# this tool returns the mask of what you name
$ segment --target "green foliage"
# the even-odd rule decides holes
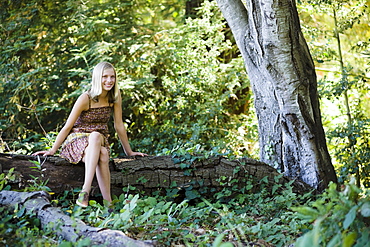
[[[357,186],[364,186],[369,188],[369,182],[370,172],[368,167],[370,155],[368,140],[370,112],[368,97],[370,71],[369,66],[369,56],[366,56],[370,47],[367,38],[369,34],[368,24],[369,10],[366,1],[322,1],[305,1],[300,6],[300,14],[302,19],[303,29],[316,65],[316,70],[319,76],[319,91],[323,105],[323,119],[328,135],[328,148],[334,159],[334,164],[339,175],[340,183],[346,182],[349,174],[355,175]]]
[[[355,119],[351,125],[340,125],[328,133],[328,137],[333,146],[332,149],[335,156],[339,164],[339,169],[338,178],[340,183],[344,183],[348,178],[350,174],[356,177],[357,186],[363,185],[367,188],[370,188],[370,165],[369,167],[370,159],[370,119]]]
[[[8,181],[13,181],[15,180],[14,169],[15,168],[11,168],[6,175],[6,173],[1,173],[0,176],[0,191],[4,189],[5,190],[9,190],[10,188],[10,186],[6,186],[8,183]]]
[[[333,183],[329,185],[329,188],[315,201],[313,201],[306,206],[294,207],[293,210],[297,212],[299,217],[308,222],[314,222],[313,229],[308,232],[297,241],[297,247],[326,246],[368,246],[370,239],[370,197],[369,190],[363,191],[355,185],[355,181],[353,178],[351,182],[345,185],[342,191],[337,191],[337,185]]]
[[[1,80],[0,97],[4,99],[0,104],[0,108],[4,113],[0,118],[3,139],[13,147],[7,151],[22,150],[29,152],[40,148],[40,133],[45,136],[49,133],[57,131],[63,124],[77,96],[88,88],[91,68],[100,60],[108,60],[115,65],[119,74],[119,84],[123,94],[124,117],[134,149],[140,149],[148,153],[160,153],[165,149],[172,149],[179,145],[194,146],[198,144],[209,150],[216,146],[220,149],[233,150],[234,154],[255,153],[256,125],[250,110],[251,103],[249,86],[241,57],[235,56],[235,50],[225,33],[225,24],[215,3],[206,1],[200,10],[198,18],[184,20],[181,2],[173,1],[152,2],[143,0],[138,2],[124,1],[90,1],[82,3],[71,0],[55,3],[33,1],[17,4],[11,1],[2,2],[0,38],[4,44],[0,49],[0,70],[5,76]],[[112,147],[115,155],[123,155],[123,149],[117,144]],[[35,143],[25,146],[22,142]]]
[[[55,246],[52,239],[51,241],[45,238],[40,238],[44,233],[39,229],[40,223],[39,221],[35,220],[34,216],[30,215],[28,216],[23,214],[24,211],[14,211],[9,209],[5,207],[0,207],[0,245],[5,246]]]
[[[187,246],[220,246],[224,247],[244,245],[287,246],[294,243],[295,246],[365,246],[369,241],[370,198],[369,191],[363,191],[356,186],[353,179],[351,183],[345,184],[342,191],[337,191],[337,185],[332,183],[323,194],[314,196],[310,193],[300,195],[293,191],[292,182],[285,184],[279,183],[281,176],[277,176],[273,185],[269,184],[267,178],[257,181],[251,177],[247,177],[243,180],[244,186],[240,187],[234,186],[239,182],[226,177],[219,180],[224,189],[203,195],[200,190],[188,189],[197,197],[185,196],[185,200],[179,200],[181,191],[176,192],[168,190],[165,196],[155,195],[143,195],[132,193],[134,188],[129,189],[118,197],[113,197],[113,206],[109,207],[105,202],[101,204],[91,198],[88,208],[83,209],[74,204],[74,195],[67,191],[52,201],[71,217],[80,219],[92,226],[119,230],[133,238],[144,240],[156,240],[160,246],[171,246],[175,244],[181,244]],[[40,224],[33,215],[25,215],[23,208],[16,208],[14,212],[5,209],[1,211],[2,217],[0,223],[5,229],[1,228],[1,240],[5,245],[20,246],[23,237],[39,246],[86,246],[86,240],[81,240],[77,243],[71,243],[55,237],[51,226],[40,229]],[[178,155],[174,157],[180,162],[187,162],[188,157]],[[41,165],[35,161],[35,169],[40,169]],[[303,232],[304,235],[296,241]]]
[[[173,196],[141,196],[137,194],[123,194],[113,200],[114,210],[111,214],[107,208],[93,200],[85,211],[73,206],[64,209],[73,216],[79,218],[93,226],[121,230],[129,236],[138,236],[142,239],[156,239],[160,246],[170,246],[174,244],[185,244],[185,246],[232,246],[231,243],[236,244],[260,242],[277,246],[286,246],[294,242],[297,234],[300,230],[305,228],[302,220],[299,220],[295,214],[286,209],[293,205],[298,205],[299,201],[306,200],[309,194],[301,196],[293,192],[290,184],[277,185],[278,188],[273,193],[264,188],[255,193],[232,190],[234,199],[222,203],[219,199],[219,195],[225,194],[225,191],[213,196],[208,195],[208,200],[203,196],[192,200],[187,199],[176,203]],[[268,184],[261,182],[261,189]]]
[[[273,189],[268,189],[267,179],[263,179],[259,183],[248,177],[245,188],[237,189],[233,186],[237,181],[221,180],[222,184],[227,181],[224,190],[206,195],[199,193],[195,189],[189,190],[201,196],[179,200],[180,196],[170,191],[165,196],[132,194],[130,190],[113,199],[113,207],[108,207],[106,203],[100,204],[92,198],[87,208],[83,209],[74,204],[75,199],[73,193],[67,191],[53,200],[52,203],[60,207],[69,216],[80,219],[91,226],[121,230],[130,237],[143,240],[156,240],[160,246],[171,246],[175,244],[181,244],[187,246],[220,246],[225,247],[246,244],[260,244],[278,246],[286,246],[294,242],[299,232],[309,227],[304,225],[307,220],[300,220],[289,208],[309,199],[312,195],[308,194],[302,196],[293,192],[291,184],[275,184]],[[21,239],[25,238],[30,242],[34,242],[36,246],[86,246],[83,239],[76,243],[71,243],[55,237],[51,226],[46,226],[42,230],[34,215],[26,215],[24,209],[16,207],[15,211],[2,211],[4,216],[0,221],[0,225],[6,226],[4,231],[1,227],[1,240],[4,245],[21,246]],[[276,181],[281,179],[277,176]],[[35,164],[37,168],[40,164]],[[14,233],[17,237],[13,238]]]
[[[0,245],[5,246],[20,247],[24,246],[45,247],[83,247],[90,246],[90,239],[81,239],[72,243],[59,238],[55,234],[55,230],[49,227],[41,228],[40,225],[40,220],[33,214],[26,214],[24,208],[18,208],[12,209],[4,207],[0,207]]]
[[[38,155],[38,161],[33,161],[31,160],[29,161],[35,165],[34,167],[29,167],[31,168],[39,174],[36,176],[31,175],[29,176],[33,179],[28,182],[32,182],[32,184],[28,184],[28,185],[25,189],[25,191],[51,191],[49,187],[47,187],[47,184],[49,180],[44,177],[43,170],[42,166],[46,159],[41,163],[40,157]]]
[[[221,241],[225,238],[225,234],[221,234],[217,236],[212,245],[212,247],[231,247],[235,246],[233,244],[229,242],[228,243],[224,243]]]
[[[36,176],[31,175],[29,176],[33,179],[28,181],[29,182],[28,186],[23,190],[26,191],[39,191],[41,190],[46,191],[50,191],[50,188],[47,187],[48,179],[44,178],[43,170],[42,168],[42,164],[39,159],[39,161],[29,161],[35,165],[34,167],[29,167],[31,168],[39,174]],[[14,184],[18,179],[15,173],[14,172],[14,168],[12,168],[6,173],[0,173],[0,191],[3,190],[8,190],[12,189],[10,185],[8,185],[8,183],[12,183]],[[32,182],[32,184],[29,183]]]
[[[215,146],[221,149],[230,149],[237,153],[247,150],[251,150],[249,142],[255,133],[249,132],[242,139],[240,133],[247,133],[246,129],[252,124],[252,119],[245,114],[249,114],[249,108],[242,109],[249,101],[247,80],[240,57],[227,62],[219,56],[232,50],[231,43],[225,38],[224,24],[213,2],[205,2],[199,19],[187,19],[186,23],[175,28],[158,32],[154,35],[155,43],[137,46],[130,58],[140,57],[140,69],[134,68],[137,74],[130,76],[135,90],[127,91],[124,97],[124,105],[128,107],[125,112],[133,121],[129,126],[135,137],[133,144],[157,153],[164,149],[171,149],[184,145],[194,146],[198,143],[208,150]],[[145,132],[141,129],[145,125]]]

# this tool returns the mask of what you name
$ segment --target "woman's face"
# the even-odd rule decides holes
[[[116,80],[115,73],[113,68],[108,68],[103,71],[102,80],[102,89],[105,91],[109,91],[114,87]]]

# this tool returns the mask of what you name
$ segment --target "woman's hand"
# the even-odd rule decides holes
[[[128,155],[129,156],[142,156],[140,157],[149,156],[147,154],[139,152],[133,152]]]
[[[46,156],[50,156],[54,155],[55,152],[51,151],[53,150],[48,150],[46,151],[39,151],[32,154],[34,156],[41,155]]]

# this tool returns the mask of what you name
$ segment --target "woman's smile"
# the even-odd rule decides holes
[[[111,68],[107,69],[106,68],[103,72],[102,79],[102,86],[103,90],[109,91],[110,90],[114,87],[116,79],[115,71]]]

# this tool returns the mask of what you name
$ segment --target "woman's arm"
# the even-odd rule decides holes
[[[33,154],[34,155],[38,155],[42,154],[45,156],[50,155],[54,155],[56,151],[57,151],[64,141],[70,132],[73,127],[73,126],[77,119],[80,115],[82,111],[87,110],[89,106],[89,99],[88,95],[85,93],[79,97],[75,103],[69,116],[64,126],[58,134],[53,146],[50,150],[44,151],[40,151]]]
[[[127,135],[127,132],[122,119],[122,101],[120,93],[119,96],[117,100],[114,104],[114,126],[117,133],[126,155],[131,156],[146,156],[148,155],[143,153],[137,152],[133,152],[130,146]]]

